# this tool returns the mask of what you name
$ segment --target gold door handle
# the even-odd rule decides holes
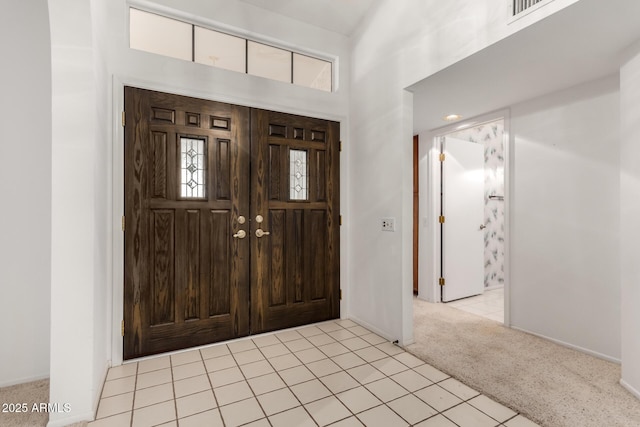
[[[260,238],[266,235],[270,235],[270,232],[262,230],[263,229],[257,229],[255,233],[258,238]]]
[[[242,239],[246,237],[247,234],[245,230],[240,230],[235,234],[233,234],[233,237],[236,238]]]

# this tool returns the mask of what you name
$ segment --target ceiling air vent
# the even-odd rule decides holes
[[[527,10],[533,6],[546,0],[512,0],[513,2],[513,16],[515,16]]]

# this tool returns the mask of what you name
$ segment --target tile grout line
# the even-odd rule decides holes
[[[370,366],[377,371],[382,373],[386,378],[382,378],[391,380],[395,384],[396,384],[408,393],[395,399],[385,402],[381,400],[373,393],[372,394],[382,402],[381,404],[370,408],[360,412],[361,413],[377,408],[381,406],[385,406],[399,417],[410,425],[411,425],[411,422],[405,418],[391,407],[387,404],[393,401],[398,400],[409,395],[413,395],[420,400],[422,400],[413,394],[415,393],[408,390],[403,386],[391,377],[396,374],[389,375],[379,370],[369,362],[365,360],[365,364]],[[421,375],[417,372],[411,367],[398,360],[394,356],[396,355],[391,355],[383,350],[382,350],[388,357],[400,363],[408,369],[395,373],[398,374],[409,370],[413,372],[417,375]],[[382,345],[385,343],[381,343],[377,345],[372,344],[367,341],[363,339],[363,341],[368,342],[369,346],[361,348],[363,349],[369,347],[378,348],[379,350],[378,345]],[[364,388],[371,393],[371,390],[368,389],[365,384],[360,383],[355,377],[354,380],[360,384],[360,386]],[[353,349],[349,349],[353,355],[359,356]],[[367,384],[371,384],[378,381],[381,381],[381,379],[367,383]],[[401,353],[397,353],[398,354],[407,353],[403,348]],[[353,378],[351,374],[345,370],[343,371]],[[430,408],[436,410],[425,402],[424,403]],[[422,422],[426,420],[431,417],[428,417],[423,420],[418,421]],[[427,378],[428,381],[432,382],[432,386],[435,383]],[[362,339],[361,336],[356,335],[356,337]],[[377,360],[383,360],[383,358]],[[364,366],[363,364],[358,366]]]
[[[477,394],[456,404],[442,411],[437,410],[414,394],[419,391],[435,385],[459,399],[459,396],[440,385],[443,382],[450,379],[458,380],[450,376],[438,381],[432,381],[413,369],[423,365],[432,366],[419,359],[422,363],[413,367],[396,358],[397,355],[406,354],[416,357],[403,348],[398,346],[399,352],[391,354],[379,347],[389,343],[386,340],[378,344],[374,344],[361,337],[371,334],[380,337],[373,332],[369,331],[364,328],[367,332],[359,335],[350,331],[350,328],[363,327],[354,322],[349,326],[344,326],[335,321],[322,323],[322,325],[329,325],[333,324],[339,329],[333,329],[326,331],[314,324],[308,325],[302,328],[290,331],[299,333],[300,337],[286,341],[277,336],[278,332],[266,336],[273,336],[277,341],[276,343],[260,346],[250,337],[246,337],[255,347],[246,350],[240,351],[234,353],[226,344],[221,344],[226,347],[228,352],[244,379],[244,382],[251,392],[252,396],[242,400],[238,401],[239,402],[253,398],[258,404],[265,417],[254,421],[265,419],[272,426],[271,420],[268,418],[299,407],[302,407],[311,419],[316,422],[315,420],[305,405],[310,404],[331,397],[335,398],[344,407],[345,407],[350,415],[340,419],[331,422],[331,424],[338,423],[353,416],[357,419],[359,414],[384,406],[405,421],[409,421],[405,419],[388,404],[408,396],[413,396],[419,399],[429,407],[435,410],[437,413],[418,422],[422,422],[438,415],[441,415],[449,420],[449,418],[443,413],[456,407],[466,403],[473,409],[478,411],[501,425],[521,415],[521,414],[506,407],[516,414],[501,422],[491,416],[482,410],[468,402],[480,396],[484,396],[492,401],[494,400],[473,389]],[[328,388],[321,379],[338,373],[342,373],[346,374],[355,381],[358,385],[339,391],[342,393],[361,387],[371,393],[367,386],[376,382],[388,379],[399,386],[406,394],[390,400],[387,402],[380,400],[377,395],[373,394],[381,403],[356,414],[338,398],[338,396],[332,389]],[[259,396],[251,385],[249,381],[254,379],[273,374],[274,372],[283,383],[285,387],[268,391],[259,395],[262,396],[280,390],[288,390],[301,405],[268,415],[258,397]],[[330,394],[322,398],[313,400],[304,404],[293,391],[291,387],[317,380]],[[413,392],[407,389],[395,379],[391,376],[405,372],[410,371],[432,383]],[[307,363],[303,362],[300,358],[286,343],[303,339],[313,347],[300,349],[297,353],[307,350],[315,349],[325,356],[320,359],[311,361]],[[282,377],[281,372],[297,367],[303,367],[309,371],[313,377],[312,379],[291,385]],[[366,383],[362,383],[357,379],[347,370],[356,368],[363,366],[368,366],[383,375],[383,378]],[[221,406],[219,404],[210,375],[217,371],[208,372],[201,348],[194,350],[198,351],[199,361],[204,368],[205,373],[185,378],[186,379],[194,378],[203,375],[207,375],[207,381],[214,396],[214,402],[224,425],[227,425],[222,416]],[[260,362],[264,360],[274,371],[253,377],[249,379],[241,367],[248,364]],[[389,359],[399,363],[406,369],[400,371],[388,374],[379,370],[373,363],[384,359]],[[322,361],[328,361],[336,365],[340,370],[322,376],[309,368],[310,364]],[[277,370],[271,359],[291,354],[301,365],[292,366],[281,370]],[[236,354],[256,349],[263,359],[241,365],[237,361]],[[175,415],[174,421],[177,423],[180,420],[177,408],[177,399],[175,389],[175,379],[173,368],[180,365],[176,365],[169,354],[169,365],[173,395]],[[336,362],[334,358],[348,354],[353,355],[365,363],[349,367],[344,367]],[[134,386],[131,411],[130,426],[133,426],[133,419],[135,403],[137,398],[138,375],[140,375],[140,367],[139,362],[135,362]],[[383,358],[368,360],[363,358],[355,352],[369,348],[374,348],[385,354]],[[287,353],[279,354],[269,358],[262,349],[276,345],[282,345],[287,349]],[[319,347],[333,345],[340,345],[348,351],[331,356]],[[343,344],[343,342],[354,338],[358,338],[367,343],[366,347],[356,348],[352,348]],[[333,342],[317,345],[308,338],[320,335],[328,336]],[[319,328],[320,332],[314,335],[303,335],[298,331],[313,327]],[[330,333],[346,331],[354,335],[353,337],[338,338]],[[159,371],[165,368],[160,368],[144,373],[149,373]],[[224,355],[206,359],[211,360],[225,356]],[[200,392],[195,392],[181,397],[191,396]],[[103,393],[107,382],[105,379],[102,392]],[[207,411],[202,411],[188,416],[192,416]],[[98,412],[103,399],[101,398],[99,403]],[[237,381],[223,386],[234,384],[241,381]],[[115,378],[116,381],[127,377]],[[465,383],[459,382],[467,387]],[[219,343],[213,346],[220,345]]]
[[[218,399],[215,393],[213,385],[206,365],[204,357],[202,353],[202,349],[198,349],[198,353],[199,353],[203,363],[205,372],[204,376],[205,375],[210,386],[211,392],[213,396],[216,407],[218,410],[219,417],[223,424],[223,426],[227,426],[222,415],[221,407],[219,404]],[[226,344],[221,344],[226,347],[229,352],[231,351]],[[180,424],[178,418],[178,425]],[[191,415],[196,415],[195,413]]]
[[[137,395],[138,371],[139,373],[139,363],[135,361],[136,365],[135,371],[134,388],[134,392],[131,411],[130,420],[130,427],[133,427],[133,420],[135,404],[136,399]]]
[[[266,412],[250,384],[245,374],[237,360],[233,351],[229,348],[230,353],[236,364],[240,372],[244,379],[244,381],[251,392],[253,396],[239,401],[230,403],[229,405],[236,403],[245,401],[253,398],[257,403],[268,422],[271,426],[271,423]],[[256,348],[260,354],[264,357],[258,346],[255,343],[252,338],[247,338]],[[258,420],[253,420],[248,422],[240,425],[245,425],[255,421],[258,421],[263,418],[259,418]],[[261,360],[254,362],[250,362],[246,364],[255,363]],[[222,418],[222,410],[220,410],[221,416]],[[241,351],[237,353],[242,353]],[[215,389],[214,394],[215,396]]]
[[[317,425],[319,425],[295,393],[291,389],[289,385],[280,374],[280,372],[276,368],[270,361],[268,357],[262,352],[262,348],[256,345],[256,346],[261,354],[265,357],[265,359],[269,364],[276,374],[285,385],[285,387],[294,397],[298,402],[302,408],[307,414],[312,421]],[[289,355],[290,354],[306,367],[306,364],[299,359],[286,345],[286,343],[279,338],[276,332],[273,336],[280,341],[280,345],[281,344],[290,351]],[[273,425],[269,417],[265,411],[266,418],[270,425]],[[296,408],[290,408],[285,410],[278,413],[282,413],[291,410]],[[273,390],[262,394],[267,394],[272,392]],[[259,403],[259,400],[256,394],[256,399]],[[303,336],[303,340],[307,338]],[[278,414],[273,414],[270,416],[277,415]],[[298,332],[298,334],[303,335]],[[310,342],[310,344],[314,344]]]
[[[370,392],[366,387],[366,385],[361,383],[348,372],[334,361],[333,358],[341,355],[350,353],[358,356],[353,350],[343,345],[342,341],[355,338],[359,338],[359,336],[354,333],[354,337],[352,337],[341,339],[337,338],[329,334],[332,332],[336,332],[340,330],[336,330],[327,332],[321,331],[335,341],[332,343],[330,343],[319,346],[315,345],[314,343],[309,341],[311,345],[312,345],[318,350],[326,356],[322,359],[308,363],[313,363],[321,361],[326,360],[330,361],[341,369],[336,373],[343,372],[348,375],[356,381],[359,385],[350,389],[343,390],[341,393],[360,387],[363,387]],[[349,418],[352,416],[356,417],[358,420],[357,414],[353,412],[353,410],[344,404],[337,395],[322,382],[322,378],[333,374],[328,374],[323,376],[319,376],[315,372],[311,371],[315,378],[331,393],[330,395],[313,401],[307,402],[307,404],[313,403],[319,401],[328,397],[332,397],[336,398],[338,402],[347,409],[347,410],[351,415],[341,419],[335,421],[330,424],[333,424]],[[338,344],[344,347],[348,350],[347,352],[338,354],[331,356],[324,352],[320,347],[331,345]],[[389,409],[393,411],[393,409],[389,407],[384,401],[380,400],[380,404],[372,407],[360,412],[365,412],[369,410],[374,409],[381,406],[385,406],[389,408]],[[364,359],[365,363],[362,365],[357,365],[360,366],[369,365],[374,369],[378,370],[368,362]],[[344,330],[348,331],[348,327],[344,327],[336,322],[333,322]],[[371,347],[375,347],[375,345],[368,343],[369,345],[363,348]],[[392,381],[394,380],[385,374],[382,373],[384,376]],[[409,394],[410,392],[402,387],[399,383],[398,385]],[[301,361],[306,368],[309,369],[306,363]],[[387,353],[387,357],[393,357]],[[300,402],[305,409],[304,405],[300,400]],[[399,414],[397,415],[404,420]],[[291,353],[296,357],[295,353]],[[377,381],[373,381],[368,384],[375,382]],[[357,326],[356,324],[351,327]],[[310,380],[306,382],[314,381]],[[322,334],[317,334],[317,336]],[[311,416],[312,420],[314,418]],[[292,392],[295,395],[296,394]],[[307,338],[309,337],[304,337]],[[383,343],[379,344],[380,345]],[[305,350],[300,350],[303,351]],[[383,359],[378,359],[381,360]],[[289,388],[288,384],[287,385]]]
[[[174,367],[173,357],[169,356],[170,371],[171,377],[171,386],[173,393],[173,401],[174,405],[175,417],[176,424],[178,424],[178,417],[179,417],[177,405],[177,400],[175,390],[175,381],[173,369]]]
[[[475,390],[478,394],[468,399],[464,400],[457,404],[453,406],[442,411],[438,411],[437,409],[433,408],[426,402],[425,402],[417,396],[415,396],[415,392],[425,389],[434,385],[437,385],[449,379],[455,379],[450,376],[437,382],[432,381],[426,378],[433,383],[431,385],[424,387],[413,392],[409,391],[396,381],[391,376],[383,372],[382,373],[385,377],[392,381],[403,389],[407,392],[407,394],[391,400],[387,402],[382,401],[381,400],[382,404],[370,408],[364,411],[360,412],[361,413],[384,405],[397,415],[402,419],[407,422],[411,425],[412,424],[393,409],[393,408],[388,405],[388,403],[398,400],[409,395],[413,395],[428,406],[436,411],[437,413],[418,422],[422,422],[436,416],[440,414],[444,416],[448,419],[444,413],[444,412],[449,410],[457,406],[467,402],[481,395],[483,395]],[[397,373],[405,372],[408,370],[410,370],[418,375],[421,375],[412,369],[413,368],[405,364],[401,361],[394,357],[394,356],[405,353],[412,355],[403,348],[399,346],[400,349],[402,349],[402,352],[392,355],[385,352],[389,358],[395,360],[408,368]],[[366,384],[361,384],[358,380],[354,378],[359,384],[370,392],[372,392],[365,385],[371,384],[375,382],[381,381],[382,379],[370,382]],[[500,424],[502,423],[495,419],[478,408],[474,407],[475,406],[468,404],[472,407],[487,416],[494,420]],[[443,391],[447,392],[460,399],[460,396],[458,396],[441,386],[439,386]],[[366,360],[366,364],[370,365],[372,368],[377,370],[377,368],[371,364],[372,363],[367,361]],[[383,343],[376,345],[371,344],[370,346],[377,348],[379,345],[385,344]],[[421,365],[427,362],[422,361]],[[346,373],[349,374],[346,370],[342,370]],[[349,350],[355,354],[350,348]],[[377,360],[382,360],[381,358]],[[363,364],[359,366],[364,366]],[[466,386],[463,382],[462,384]],[[375,360],[371,362],[377,361]],[[378,398],[378,396],[375,397]],[[347,329],[349,328],[344,328]],[[344,390],[347,391],[349,390]]]
[[[333,392],[324,385],[319,377],[312,371],[308,368],[308,364],[302,361],[286,344],[286,343],[303,339],[311,345],[316,349],[326,356],[322,359],[315,361],[309,363],[312,363],[326,359],[329,360],[331,359],[324,353],[312,342],[307,339],[312,336],[304,336],[298,332],[302,338],[286,341],[282,341],[278,336],[277,338],[277,334],[278,333],[274,334],[275,338],[279,340],[281,344],[285,346],[291,355],[297,359],[302,365],[297,366],[302,366],[309,370],[314,377],[314,378],[309,380],[294,384],[294,386],[311,382],[311,381],[318,380],[331,394],[330,396],[326,396],[322,398],[311,401],[304,404],[302,402],[299,398],[293,391],[288,383],[281,377],[280,373],[264,354],[261,349],[265,347],[270,347],[266,346],[261,347],[257,346],[260,352],[264,356],[266,361],[270,364],[274,371],[283,382],[285,386],[296,399],[300,403],[300,407],[302,407],[309,416],[314,423],[318,424],[317,422],[309,412],[305,405],[324,399],[328,397],[333,396],[337,398]],[[279,414],[295,408],[290,408],[280,412],[272,414],[271,416]],[[314,335],[313,336],[316,336],[324,334],[329,336],[327,333],[321,330],[321,333]],[[267,394],[278,390],[273,390],[263,394]],[[296,366],[289,368],[282,370],[292,369],[296,367]],[[310,349],[304,349],[297,351],[299,352]],[[349,408],[346,409],[351,412]],[[343,419],[349,418],[348,416]],[[337,422],[341,420],[336,420]]]

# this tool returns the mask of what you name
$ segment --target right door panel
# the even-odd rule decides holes
[[[339,124],[334,122],[254,109],[251,113],[252,180],[251,185],[251,238],[252,267],[251,294],[251,324],[252,334],[335,318],[339,315]],[[258,237],[260,231],[269,233]]]

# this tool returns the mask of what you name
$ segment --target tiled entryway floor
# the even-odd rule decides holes
[[[504,323],[504,288],[500,288],[487,291],[480,295],[475,296],[454,301],[448,303],[446,305],[502,323]]]
[[[210,426],[301,427],[308,426],[373,426],[388,427],[414,425],[427,427],[481,427],[488,426],[529,427],[535,424],[439,371],[377,335],[349,320],[341,320],[320,323],[296,329],[242,339],[178,353],[151,358],[111,368],[104,386],[95,421],[90,423],[90,427],[149,426],[205,427]]]

